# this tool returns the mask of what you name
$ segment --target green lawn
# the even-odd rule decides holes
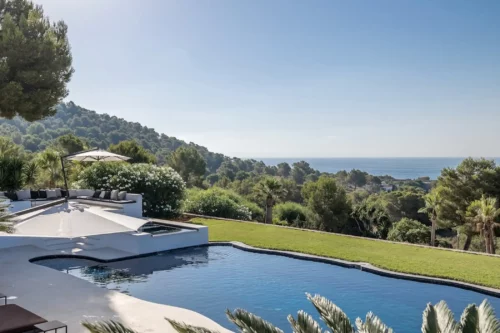
[[[402,244],[395,244],[366,239],[362,239],[343,236],[306,231],[281,228],[276,226],[269,225],[196,218],[192,222],[209,226],[209,241],[239,241],[255,247],[293,251],[347,260],[357,262],[368,262],[378,267],[400,272],[447,278],[493,287],[500,288],[500,258],[424,248]]]

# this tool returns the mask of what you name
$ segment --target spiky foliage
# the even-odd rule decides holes
[[[265,223],[272,223],[272,210],[274,206],[286,193],[286,191],[283,187],[282,183],[278,179],[270,177],[267,177],[257,184],[257,191],[260,196],[265,199],[266,214],[265,219]]]
[[[39,171],[39,168],[36,159],[25,164],[23,171],[24,175],[24,183],[29,186],[33,186],[36,183]]]
[[[319,324],[308,314],[301,310],[298,313],[296,321],[291,314],[287,318],[291,325],[294,333],[322,333],[322,330]]]
[[[500,321],[496,318],[493,308],[485,299],[478,307],[474,304],[468,306],[464,311],[459,322],[455,321],[453,314],[443,300],[435,305],[429,303],[423,313],[422,333],[500,333]],[[319,295],[312,296],[306,293],[308,299],[318,311],[323,321],[333,333],[395,333],[392,329],[388,327],[376,316],[372,312],[368,313],[364,322],[358,317],[356,321],[356,329],[354,328],[346,314],[338,307],[327,299]],[[234,323],[242,333],[283,333],[283,331],[259,317],[241,309],[236,309],[233,313],[227,309],[226,313],[230,321]],[[296,320],[289,314],[288,319],[294,333],[323,333],[321,326],[310,315],[303,311],[299,311]],[[135,333],[134,331],[119,323],[111,321],[93,324],[86,322],[82,324],[92,333]],[[182,333],[217,333],[205,328],[192,326],[166,318],[177,332]]]
[[[442,301],[435,305],[435,306],[429,303],[426,308],[423,314],[422,333],[433,333],[437,332],[450,333],[458,333],[459,325],[455,321],[453,314],[444,301]]]
[[[253,314],[241,309],[237,309],[232,312],[230,310],[226,310],[226,314],[229,320],[235,324],[239,328],[242,333],[283,333],[283,331],[272,324]]]
[[[358,333],[393,333],[393,330],[385,325],[380,319],[371,312],[366,315],[365,323],[358,317],[356,320],[356,326]]]
[[[494,221],[500,214],[500,209],[497,209],[497,203],[495,198],[490,198],[483,195],[480,200],[476,200],[471,203],[467,210],[467,215],[470,222],[477,227],[477,229],[485,238],[486,253],[495,253],[495,247],[494,240],[495,236],[494,232],[494,228],[500,225],[500,224]]]
[[[307,298],[313,305],[319,313],[321,318],[325,323],[333,332],[344,333],[353,333],[355,332],[354,328],[346,314],[337,306],[332,302],[324,297],[317,295],[313,296],[307,293],[306,294]]]
[[[119,322],[114,321],[110,320],[108,321],[99,322],[93,323],[87,322],[83,322],[82,325],[86,328],[92,333],[137,333],[137,332]]]
[[[431,246],[435,246],[435,238],[437,223],[438,215],[438,211],[443,201],[441,196],[439,190],[435,189],[428,194],[424,196],[425,206],[418,210],[419,213],[426,213],[431,221],[432,225],[431,226]]]
[[[206,328],[193,326],[185,324],[185,323],[178,322],[174,320],[168,319],[170,318],[165,318],[177,332],[182,333],[218,333],[218,331],[214,331]]]

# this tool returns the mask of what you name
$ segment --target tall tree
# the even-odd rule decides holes
[[[441,206],[442,202],[442,198],[438,187],[423,197],[425,201],[425,206],[420,209],[419,212],[424,213],[428,215],[431,222],[431,246],[435,246],[436,229],[438,218],[438,212]]]
[[[45,175],[47,179],[47,184],[50,188],[54,188],[58,182],[62,180],[63,176],[60,161],[60,152],[53,149],[47,149],[38,155],[37,162],[40,168],[45,171]]]
[[[265,219],[265,223],[272,223],[273,209],[274,205],[284,196],[286,192],[281,183],[277,178],[266,177],[257,184],[257,189],[259,194],[264,198],[265,202],[266,212]]]
[[[494,228],[500,226],[500,224],[495,221],[500,214],[500,209],[497,209],[497,202],[495,198],[488,198],[483,195],[481,199],[473,201],[468,208],[467,215],[470,219],[470,223],[472,223],[473,227],[476,226],[478,231],[484,236],[486,252],[491,254],[495,254],[495,243],[494,241],[495,237]]]
[[[289,177],[291,172],[291,168],[289,164],[285,162],[282,162],[277,165],[278,170],[277,172],[278,176],[284,177],[285,178]]]
[[[201,177],[205,174],[206,170],[206,163],[202,155],[193,147],[180,147],[174,152],[171,155],[167,164],[177,171],[188,185],[198,185],[201,181]]]
[[[355,187],[355,188],[364,186],[367,182],[366,173],[356,169],[354,169],[349,172],[347,179],[347,182]]]
[[[153,154],[149,152],[135,140],[125,140],[127,141],[122,141],[116,144],[111,144],[109,147],[109,151],[118,154],[129,157],[128,163],[156,163],[156,158]]]
[[[468,250],[470,246],[474,230],[469,227],[469,220],[467,216],[467,209],[472,202],[480,199],[483,194],[492,197],[498,198],[500,189],[500,169],[493,160],[467,158],[456,168],[447,168],[443,169],[438,179],[437,185],[443,189],[441,193],[444,207],[438,212],[440,221],[446,221],[451,227],[460,228],[464,231],[467,237],[463,249]]]
[[[334,232],[341,232],[347,222],[349,215],[351,209],[344,189],[336,184],[335,178],[324,175],[315,182],[309,182],[305,184],[302,190],[302,193],[308,206],[317,216],[317,229]]]
[[[45,17],[41,6],[35,6],[30,0],[0,0],[0,116],[10,119],[18,115],[29,121],[35,121],[55,114],[55,105],[68,95],[67,84],[70,80],[73,73],[71,52],[67,36],[67,25],[62,21],[52,23]]]
[[[72,154],[85,150],[89,148],[86,142],[73,134],[67,134],[57,138],[57,144],[61,146],[67,154]]]

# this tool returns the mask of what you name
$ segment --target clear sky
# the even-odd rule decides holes
[[[192,0],[36,0],[52,19],[64,19],[68,25],[75,70],[68,99],[85,108],[139,122],[160,132],[203,145],[214,151],[240,157],[323,157],[500,156],[500,0],[441,0]]]

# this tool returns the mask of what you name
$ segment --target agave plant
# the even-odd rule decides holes
[[[297,319],[289,314],[288,319],[294,333],[394,333],[392,329],[388,327],[376,316],[371,311],[367,314],[364,323],[361,318],[357,318],[354,326],[343,311],[331,301],[319,295],[306,294],[307,298],[317,310],[323,322],[329,330],[323,330],[321,326],[312,316],[301,310],[297,313]],[[500,333],[500,323],[496,317],[493,308],[485,299],[479,307],[474,304],[467,306],[462,315],[459,322],[455,321],[453,314],[443,300],[435,305],[429,303],[423,313],[422,333]],[[237,326],[241,333],[284,333],[281,329],[253,314],[241,309],[237,309],[232,312],[228,310],[226,312],[228,319]],[[106,322],[90,323],[86,322],[82,324],[92,333],[137,333],[122,324],[112,321]],[[185,324],[171,319],[165,318],[178,333],[217,333],[217,331]]]

